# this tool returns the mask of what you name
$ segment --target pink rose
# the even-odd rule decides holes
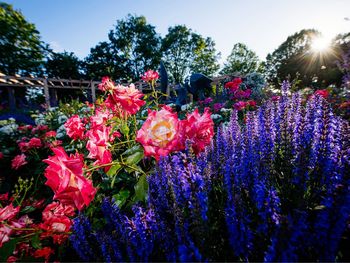
[[[205,147],[209,145],[214,135],[214,123],[212,119],[211,120],[211,115],[210,111],[207,107],[202,115],[199,114],[197,109],[192,113],[187,115],[187,119],[182,122],[183,127],[185,133],[185,137],[191,141],[191,144],[195,154],[202,152],[205,148]]]
[[[95,165],[107,164],[111,162],[112,162],[112,156],[111,152],[107,149],[109,145],[111,128],[103,125],[100,125],[95,127],[87,132],[87,138],[89,139],[87,143],[86,147],[89,151],[88,159],[89,158],[96,159]],[[105,171],[108,171],[109,167],[105,167]]]
[[[78,115],[74,115],[68,119],[64,125],[65,128],[68,136],[73,139],[83,139],[84,137],[85,128],[83,123],[82,122],[82,121]]]
[[[163,106],[160,111],[153,111],[149,110],[147,119],[144,123],[142,127],[137,133],[136,140],[142,144],[145,152],[145,156],[152,156],[158,161],[161,156],[165,156],[172,152],[177,150],[182,147],[183,143],[181,140],[180,129],[180,123],[177,114],[172,112],[171,108],[167,106]]]
[[[146,82],[151,82],[155,81],[159,78],[159,74],[155,71],[151,70],[149,70],[145,72],[141,77],[142,80]]]
[[[139,110],[146,102],[141,99],[143,97],[143,93],[137,89],[135,87],[132,83],[129,87],[124,87],[126,86],[119,85],[115,88],[111,94],[109,94],[106,100],[106,106],[113,110],[115,112],[121,115],[124,113],[131,115],[136,114]]]
[[[114,85],[113,81],[111,81],[109,77],[106,76],[102,78],[102,82],[98,85],[98,88],[102,91],[108,91],[113,90],[115,86]]]
[[[243,101],[240,101],[234,104],[234,108],[238,111],[243,110],[247,105],[247,103]]]
[[[79,154],[68,156],[62,147],[58,147],[53,149],[52,149],[55,155],[43,160],[48,166],[45,170],[44,176],[48,179],[46,183],[53,191],[54,195],[53,199],[59,200],[62,204],[75,206],[78,210],[82,210],[84,206],[88,206],[93,199],[96,193],[96,191],[91,181],[83,176],[83,163],[82,158]]]

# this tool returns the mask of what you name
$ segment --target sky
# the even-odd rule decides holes
[[[339,33],[350,32],[350,0],[195,0],[55,0],[5,0],[5,2],[13,5],[15,9],[20,10],[28,21],[35,24],[43,40],[51,46],[57,52],[65,51],[73,52],[80,58],[86,57],[90,53],[90,48],[102,41],[108,40],[108,32],[114,28],[117,20],[124,19],[129,13],[135,15],[144,15],[149,23],[153,25],[160,36],[165,36],[169,27],[180,24],[184,25],[205,37],[210,37],[216,42],[216,48],[221,54],[221,64],[230,53],[234,44],[240,42],[244,43],[251,49],[263,60],[267,54],[272,52],[290,35],[303,29],[316,29],[328,37],[333,37]]]

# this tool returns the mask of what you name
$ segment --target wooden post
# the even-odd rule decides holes
[[[47,79],[45,78],[43,82],[44,86],[45,104],[46,102],[47,107],[50,108],[50,97],[49,92]]]
[[[57,90],[55,88],[51,88],[50,90],[49,88],[50,100],[50,106],[52,107],[56,107],[58,105],[58,101]]]
[[[94,104],[96,100],[96,96],[95,83],[93,80],[91,83],[91,89],[92,101]]]
[[[15,92],[14,87],[7,87],[8,93],[8,100],[9,106],[11,111],[15,111],[16,109],[16,105]]]

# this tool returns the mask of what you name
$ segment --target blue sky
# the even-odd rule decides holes
[[[314,28],[329,36],[334,36],[338,33],[350,32],[350,21],[343,19],[350,16],[350,0],[211,0],[82,0],[11,0],[5,1],[22,11],[27,20],[35,24],[45,42],[50,44],[57,51],[67,50],[75,53],[78,57],[83,58],[88,55],[90,48],[102,41],[107,40],[107,35],[116,23],[116,20],[125,18],[128,13],[145,16],[150,24],[155,26],[157,32],[164,36],[169,26],[184,24],[201,35],[211,37],[215,40],[217,50],[221,52],[222,62],[226,58],[235,43],[242,42],[257,53],[262,60],[290,35],[302,29],[309,28]]]

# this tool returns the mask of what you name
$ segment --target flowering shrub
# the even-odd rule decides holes
[[[71,239],[74,247],[82,260],[105,261],[236,261],[321,261],[348,260],[349,232],[347,228],[350,212],[350,144],[349,123],[334,115],[326,101],[320,96],[311,96],[304,107],[299,93],[287,98],[288,83],[283,83],[281,99],[275,101],[270,100],[255,112],[248,113],[246,123],[242,128],[238,122],[237,110],[233,112],[229,125],[219,129],[215,140],[207,150],[196,157],[189,151],[160,159],[159,165],[154,174],[148,177],[149,186],[147,206],[134,205],[131,212],[121,211],[113,200],[105,199],[101,208],[106,221],[103,227],[95,228],[87,217],[82,215],[75,219]]]

